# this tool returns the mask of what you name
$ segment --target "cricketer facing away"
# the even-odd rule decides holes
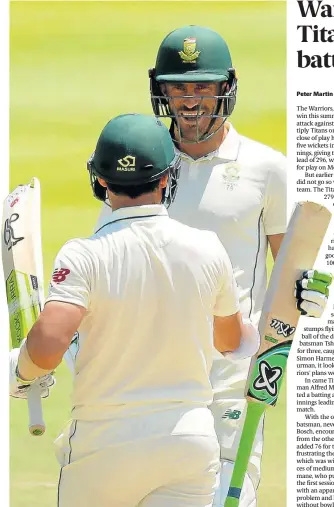
[[[107,124],[100,135],[95,151],[87,164],[95,196],[104,200],[107,195],[113,210],[108,219],[90,238],[68,241],[58,253],[45,307],[20,349],[11,359],[18,378],[31,383],[35,377],[52,378],[51,371],[59,365],[75,331],[80,333],[75,365],[72,423],[61,439],[59,458],[62,465],[58,490],[58,507],[182,507],[211,506],[220,471],[219,446],[209,405],[214,397],[209,377],[215,348],[226,356],[241,358],[254,354],[260,345],[258,331],[241,317],[236,285],[231,264],[224,248],[214,232],[197,230],[170,218],[166,209],[176,194],[180,160],[166,126],[153,116],[130,114],[116,117]]]
[[[264,145],[240,135],[227,120],[232,113],[236,102],[237,80],[227,44],[219,34],[210,29],[198,26],[188,26],[175,30],[166,36],[159,48],[155,68],[149,71],[152,107],[156,116],[171,118],[170,132],[174,141],[176,154],[182,158],[177,198],[170,208],[170,216],[190,226],[215,231],[228,252],[238,284],[241,314],[258,324],[266,287],[266,261],[268,244],[275,259],[286,228],[286,161],[282,154]],[[250,363],[250,359],[236,360],[216,353],[210,378],[214,388],[214,401],[211,407],[221,448],[222,470],[220,485],[215,498],[215,505],[220,506],[224,504],[236,455],[245,413],[244,389]],[[260,477],[260,464],[263,442],[263,420],[259,427],[240,501],[240,507],[256,507],[256,491]],[[319,292],[307,289],[313,286],[308,279],[312,272],[308,272],[299,284],[303,289],[296,292],[298,307],[304,314],[316,317],[321,315],[326,304],[327,285],[317,282]],[[104,205],[96,228],[109,221],[111,209]]]

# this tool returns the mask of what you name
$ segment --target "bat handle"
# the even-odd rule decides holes
[[[247,410],[239,445],[228,492],[224,505],[224,507],[238,507],[245,476],[247,472],[248,465],[256,434],[261,417],[265,410],[266,406],[264,403],[250,402],[247,399]]]
[[[37,384],[32,384],[28,392],[27,403],[28,401],[29,419],[29,430],[32,435],[36,436],[40,436],[44,434],[45,430],[45,424],[43,418],[42,408],[41,393],[40,388]]]

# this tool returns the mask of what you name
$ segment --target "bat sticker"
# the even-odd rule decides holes
[[[7,247],[8,247],[8,252],[13,247],[19,242],[25,239],[22,237],[16,238],[12,224],[18,220],[19,218],[19,214],[17,213],[13,213],[10,217],[10,218],[5,220],[4,229],[4,241]]]
[[[265,361],[261,361],[259,364],[259,368],[260,374],[256,378],[254,382],[254,389],[259,390],[265,389],[269,395],[273,396],[277,396],[277,383],[282,375],[283,371],[281,367],[272,367]]]
[[[275,329],[278,335],[282,335],[286,338],[290,336],[295,332],[296,328],[277,319],[273,318],[271,321],[270,326]]]
[[[296,282],[304,271],[306,267],[313,267],[331,219],[331,214],[328,209],[320,204],[307,201],[296,204],[274,264],[264,302],[258,327],[261,338],[261,344],[258,352],[252,359],[245,391],[247,406],[242,432],[226,499],[223,503],[224,507],[238,507],[242,489],[252,451],[261,419],[267,407],[276,405],[284,378],[289,354],[301,313],[297,307],[294,292]]]
[[[38,290],[38,280],[36,276],[32,275],[30,275],[31,284],[33,289],[36,290]]]
[[[15,203],[16,205],[19,201],[19,197],[16,197],[13,201],[9,203],[9,205],[11,208],[15,206]]]
[[[292,340],[282,343],[280,343],[258,356],[253,372],[251,381],[249,387],[248,394],[258,401],[264,402],[272,406],[276,404],[277,399],[286,366],[287,360],[292,343]]]

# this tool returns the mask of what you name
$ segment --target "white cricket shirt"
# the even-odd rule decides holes
[[[117,209],[112,213],[98,231],[87,239],[77,239],[67,242],[57,256],[47,301],[62,301],[86,307],[87,313],[79,329],[79,348],[76,358],[72,416],[76,419],[104,419],[116,414],[124,415],[137,407],[142,409],[182,402],[206,406],[212,402],[212,389],[209,379],[213,356],[213,315],[225,316],[236,313],[239,308],[237,291],[229,259],[216,234],[191,228],[169,218],[167,211],[161,204]]]
[[[169,209],[170,216],[188,225],[201,229],[215,231],[225,248],[231,261],[239,289],[241,313],[246,317],[251,317],[252,322],[257,326],[259,319],[267,284],[266,265],[268,246],[267,236],[284,233],[286,229],[286,159],[282,154],[260,143],[238,134],[231,124],[227,124],[229,128],[228,133],[218,150],[196,160],[181,152],[181,170],[176,198]],[[226,358],[216,353],[211,379],[215,392],[215,400],[226,398],[242,399],[250,362],[249,358],[237,362]],[[98,224],[110,215],[110,207],[103,205]]]
[[[194,160],[181,152],[182,162],[177,196],[170,210],[170,216],[188,225],[214,231],[222,242],[231,260],[239,291],[241,312],[246,317],[250,317],[254,325],[258,324],[263,303],[267,284],[266,263],[268,248],[267,236],[284,233],[286,229],[286,159],[282,154],[264,145],[238,134],[231,124],[228,124],[229,131],[219,149],[199,159]],[[251,359],[245,359],[237,362],[216,354],[211,376],[217,402],[224,398],[239,399],[244,397],[244,389]]]

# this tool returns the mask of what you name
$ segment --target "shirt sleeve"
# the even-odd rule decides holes
[[[84,247],[83,240],[72,240],[64,245],[59,252],[55,260],[54,267],[50,283],[48,296],[45,302],[55,301],[59,301],[78,305],[88,309],[90,304],[90,300],[93,268],[91,259],[86,248]]]
[[[216,237],[218,256],[218,262],[220,277],[220,281],[214,307],[214,315],[222,317],[232,315],[238,312],[240,308],[238,289],[230,259],[225,249],[216,235]]]
[[[267,236],[272,235],[285,233],[287,224],[287,173],[286,159],[283,155],[279,153],[276,162],[272,166],[269,173],[265,194],[263,219],[265,232]]]

